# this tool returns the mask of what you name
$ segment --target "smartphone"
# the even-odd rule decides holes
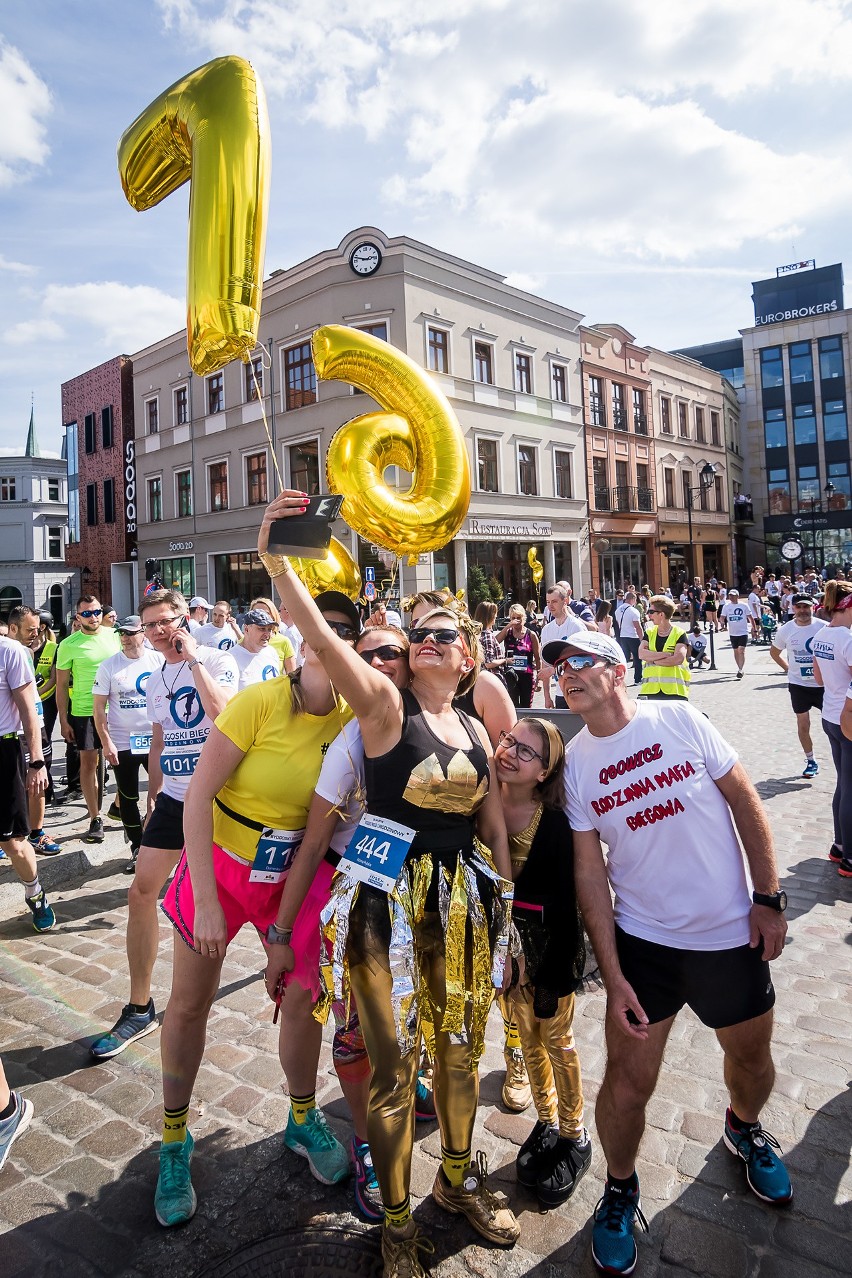
[[[344,500],[341,495],[321,494],[307,499],[305,511],[301,514],[274,521],[270,529],[269,549],[272,553],[289,554],[300,557],[324,559],[329,548],[332,524],[338,517]]]
[[[186,617],[184,616],[179,624],[178,629],[189,631],[189,623]],[[183,651],[183,644],[180,639],[177,639],[174,644],[176,652],[180,655]]]

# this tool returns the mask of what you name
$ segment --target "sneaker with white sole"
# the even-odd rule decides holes
[[[312,1173],[317,1180],[326,1185],[336,1184],[346,1179],[351,1170],[347,1151],[331,1130],[321,1109],[315,1108],[309,1111],[303,1124],[296,1124],[291,1109],[283,1138],[286,1146],[294,1152],[307,1159]]]
[[[520,1048],[511,1049],[507,1048],[504,1052],[504,1056],[506,1064],[506,1074],[502,1090],[502,1099],[505,1106],[513,1112],[522,1112],[530,1105],[532,1097],[530,1085],[523,1053]]]
[[[51,839],[43,829],[32,831],[28,838],[28,840],[36,853],[40,855],[54,856],[60,853],[62,849],[59,844],[51,840]]]
[[[777,1140],[764,1130],[759,1122],[749,1125],[746,1129],[733,1126],[730,1108],[726,1113],[723,1142],[730,1152],[745,1162],[747,1184],[762,1201],[775,1205],[786,1205],[792,1200],[793,1192],[789,1176],[783,1163],[774,1151],[780,1148]]]
[[[39,933],[44,933],[52,930],[56,923],[56,915],[47,900],[45,892],[43,890],[34,898],[25,897],[26,904],[31,911],[33,917],[32,921],[34,930]]]
[[[592,1257],[598,1272],[610,1275],[631,1275],[636,1267],[638,1253],[633,1231],[637,1222],[646,1232],[649,1226],[642,1212],[638,1187],[633,1191],[626,1191],[615,1187],[607,1181],[604,1192],[595,1209],[592,1237]]]
[[[443,1168],[439,1168],[433,1185],[432,1194],[437,1204],[450,1213],[464,1215],[477,1232],[490,1241],[502,1247],[513,1247],[520,1236],[520,1228],[511,1209],[487,1188],[487,1161],[480,1151],[464,1171],[462,1186],[451,1186],[444,1173]]]
[[[372,1221],[379,1221],[384,1219],[384,1207],[368,1143],[360,1143],[353,1137],[351,1143],[351,1156],[355,1171],[355,1198],[358,1209],[365,1218]]]
[[[185,1223],[196,1213],[197,1198],[191,1182],[190,1167],[194,1146],[193,1138],[187,1129],[184,1141],[161,1144],[159,1156],[159,1174],[154,1203],[156,1218],[163,1227],[170,1227]]]
[[[0,1171],[3,1168],[15,1141],[26,1131],[32,1119],[34,1110],[32,1102],[24,1097],[18,1092],[11,1091],[11,1098],[15,1103],[15,1108],[11,1116],[0,1121]]]
[[[817,761],[812,759],[807,761],[804,771],[802,773],[802,777],[807,778],[812,778],[817,776],[820,770]]]
[[[145,1036],[158,1028],[158,1024],[153,1000],[149,999],[146,1009],[142,1012],[134,1011],[132,1005],[127,1005],[123,1008],[119,1019],[109,1032],[94,1042],[90,1049],[92,1057],[98,1061],[112,1058],[122,1052],[135,1040]]]

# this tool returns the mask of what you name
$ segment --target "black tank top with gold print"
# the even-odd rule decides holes
[[[368,812],[398,822],[418,830],[411,851],[454,850],[471,847],[476,813],[488,793],[489,775],[487,755],[466,714],[454,707],[470,739],[470,749],[463,750],[448,745],[433,733],[414,694],[408,689],[402,691],[404,715],[401,739],[393,749],[378,758],[365,757],[365,776]]]

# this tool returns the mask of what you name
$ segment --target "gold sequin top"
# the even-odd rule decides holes
[[[515,834],[509,834],[508,839],[513,872],[520,870],[526,862],[541,820],[543,809],[543,804],[539,803],[530,822],[524,829]]]

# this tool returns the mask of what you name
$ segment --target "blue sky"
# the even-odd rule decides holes
[[[422,17],[410,0],[69,0],[26,0],[0,17],[0,450],[21,449],[33,398],[42,448],[60,447],[62,381],[119,353],[130,353],[183,325],[188,188],[141,216],[126,205],[116,172],[116,145],[123,130],[163,89],[212,57],[234,52],[252,60],[266,85],[272,129],[272,194],[265,274],[335,245],[352,228],[366,223],[413,236],[502,273],[519,285],[584,312],[589,321],[619,321],[643,342],[667,348],[727,336],[751,322],[750,282],[795,259],[815,257],[820,265],[847,259],[852,195],[852,2],[845,0],[610,0],[431,0]]]

